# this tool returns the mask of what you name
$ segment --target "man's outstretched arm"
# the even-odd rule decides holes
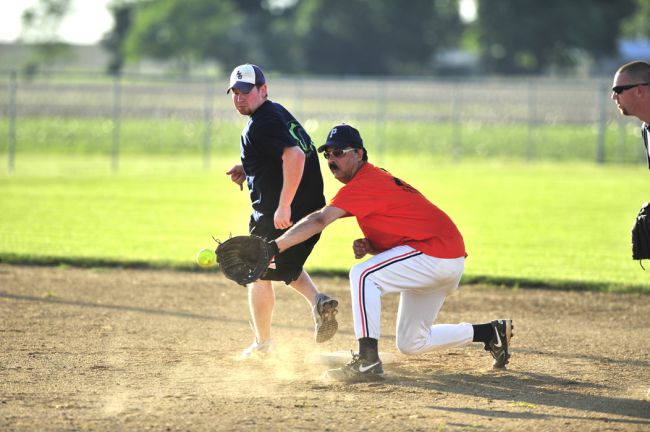
[[[314,235],[323,231],[325,227],[337,219],[346,215],[345,211],[339,208],[331,206],[326,206],[321,209],[314,212],[302,219],[295,225],[281,236],[275,240],[275,241],[281,253],[289,248],[306,240]]]

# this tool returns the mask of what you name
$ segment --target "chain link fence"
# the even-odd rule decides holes
[[[270,99],[282,103],[301,121],[317,143],[322,142],[331,126],[343,122],[359,127],[369,151],[379,155],[405,152],[447,158],[457,161],[478,158],[505,158],[530,161],[547,160],[576,160],[600,163],[635,163],[644,160],[637,119],[621,116],[611,98],[610,79],[501,78],[466,78],[455,80],[411,78],[340,78],[277,76],[270,74],[267,78]],[[13,172],[16,157],[22,153],[109,154],[113,170],[119,169],[120,158],[125,154],[156,155],[201,154],[205,168],[222,154],[238,152],[238,137],[244,122],[225,93],[228,78],[221,76],[178,78],[134,74],[114,77],[99,74],[50,72],[28,77],[13,71],[1,71],[0,76],[0,151],[6,155],[8,172]]]

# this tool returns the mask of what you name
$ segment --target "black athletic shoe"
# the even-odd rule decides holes
[[[494,338],[485,344],[485,350],[490,352],[494,359],[493,368],[505,368],[509,361],[510,355],[509,350],[510,340],[513,336],[512,330],[513,328],[512,320],[507,319],[505,320],[495,320],[490,323],[495,332]]]
[[[316,297],[316,304],[313,308],[313,313],[315,324],[315,338],[317,343],[325,342],[331,339],[337,331],[338,327],[338,323],[335,317],[337,313],[338,301],[324,294],[320,293]]]
[[[352,353],[352,361],[347,365],[343,367],[326,371],[324,377],[330,379],[345,382],[363,382],[383,380],[384,371],[383,370],[382,362],[378,360],[375,362],[369,362],[360,358],[358,354]]]

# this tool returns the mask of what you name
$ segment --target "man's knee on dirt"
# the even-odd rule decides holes
[[[401,336],[398,334],[396,338],[396,346],[399,351],[404,354],[408,355],[412,355],[420,353],[424,350],[427,345],[427,335],[416,334],[410,335],[408,334]]]

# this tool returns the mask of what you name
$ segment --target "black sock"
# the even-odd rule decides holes
[[[494,338],[495,332],[491,324],[487,323],[488,324],[473,324],[472,326],[474,331],[473,342],[488,342]]]
[[[379,360],[378,353],[378,340],[371,338],[359,338],[359,354],[360,358],[365,360],[369,362],[375,362]]]

